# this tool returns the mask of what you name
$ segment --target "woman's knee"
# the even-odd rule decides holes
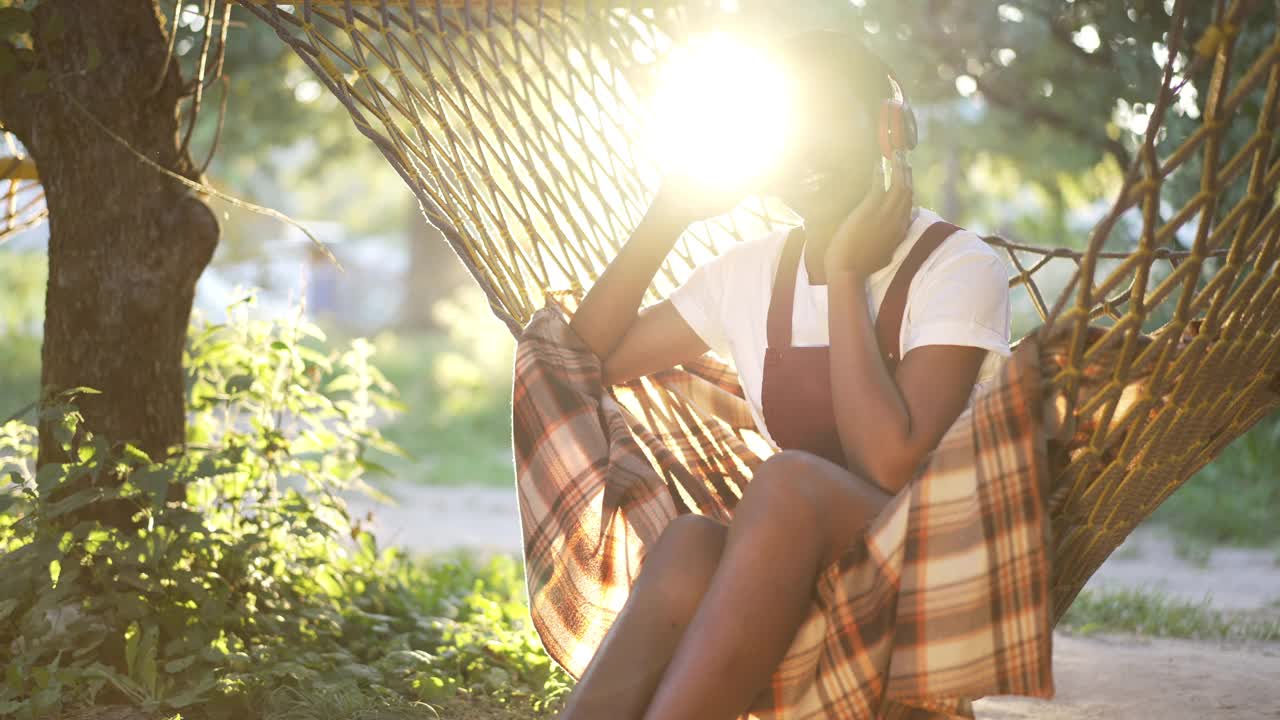
[[[814,454],[796,450],[783,450],[769,457],[757,467],[744,495],[744,502],[749,500],[754,504],[767,506],[771,517],[782,519],[788,518],[805,527],[810,527],[829,500],[824,490],[828,484],[823,476],[825,469],[820,466],[824,461]]]
[[[689,513],[678,516],[670,521],[659,537],[657,551],[681,558],[689,569],[704,569],[709,566],[713,570],[718,561],[725,542],[727,527],[722,524],[704,516]]]
[[[646,572],[650,576],[654,589],[654,600],[663,603],[665,613],[675,621],[686,622],[691,618],[707,588],[718,565],[725,543],[727,528],[722,524],[700,515],[686,514],[673,519],[664,530],[645,560]]]
[[[771,525],[774,532],[783,532],[795,541],[810,540],[824,558],[831,557],[850,544],[889,498],[881,492],[867,490],[866,483],[844,469],[812,453],[784,450],[772,456],[759,466],[747,488],[740,511],[750,502],[751,522]]]

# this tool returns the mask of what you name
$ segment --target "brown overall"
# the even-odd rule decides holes
[[[769,433],[780,448],[812,452],[843,467],[847,467],[834,416],[830,371],[829,346],[795,346],[791,345],[793,307],[796,279],[804,245],[804,232],[798,227],[788,235],[777,267],[767,318],[767,342],[762,385],[762,411]],[[877,313],[876,332],[879,348],[891,376],[898,362],[900,330],[911,281],[929,255],[960,227],[949,223],[937,222],[929,226],[911,249],[893,277]]]

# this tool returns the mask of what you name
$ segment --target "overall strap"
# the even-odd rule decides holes
[[[792,333],[792,320],[796,278],[804,244],[804,235],[802,227],[795,227],[789,231],[776,270],[766,322],[767,342],[769,348],[786,348],[791,345]]]
[[[876,333],[881,353],[891,374],[900,360],[900,334],[908,293],[912,280],[928,257],[949,237],[961,228],[953,224],[940,221],[930,225],[911,249],[895,273],[877,312]]]

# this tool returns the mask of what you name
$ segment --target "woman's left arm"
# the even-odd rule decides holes
[[[987,351],[983,348],[957,345],[929,345],[908,351],[891,376],[880,354],[865,287],[865,274],[850,270],[828,272],[829,318],[833,404],[839,437],[851,470],[893,493],[901,490],[965,408]]]
[[[894,184],[886,190],[880,162],[874,163],[870,190],[837,231],[823,258],[828,286],[831,381],[837,429],[850,470],[894,493],[903,488],[965,407],[986,354],[985,348],[937,343],[908,350],[892,376],[881,358],[866,292],[866,278],[887,264],[910,223],[913,190],[912,171],[901,154],[894,157]]]

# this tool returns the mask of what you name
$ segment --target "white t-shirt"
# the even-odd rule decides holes
[[[901,329],[899,358],[917,347],[936,344],[973,346],[988,349],[971,399],[996,377],[1002,357],[1010,355],[1011,317],[1007,268],[1002,257],[973,231],[961,230],[954,233],[929,256],[911,282]],[[767,344],[766,322],[775,272],[788,231],[784,228],[740,243],[698,268],[668,298],[683,318],[715,353],[733,360],[758,429],[771,445],[777,447],[764,424],[761,399],[764,360]],[[799,264],[793,308],[792,346],[829,346],[827,285],[810,285],[803,259]],[[942,218],[927,208],[920,208],[888,265],[867,278],[867,293],[874,317],[896,271],[925,229]]]

